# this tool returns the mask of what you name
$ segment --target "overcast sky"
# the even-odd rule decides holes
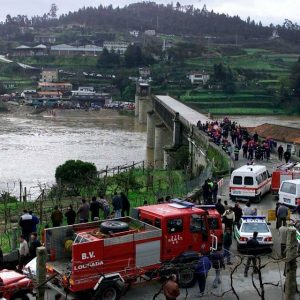
[[[239,15],[242,19],[246,19],[248,16],[257,21],[261,20],[264,25],[272,24],[282,24],[285,19],[289,19],[300,24],[300,0],[216,0],[183,0],[179,2],[183,5],[192,4],[196,7],[202,8],[205,3],[207,6],[208,10],[213,10],[217,12],[226,13],[230,15]],[[140,1],[124,0],[41,0],[0,0],[0,20],[5,20],[5,16],[9,14],[13,16],[20,14],[25,14],[30,16],[35,15],[41,15],[49,10],[51,3],[56,3],[59,9],[59,14],[76,10],[84,6],[97,6],[101,3],[103,5],[112,4],[114,7],[118,5],[123,6],[130,3],[138,2]],[[170,0],[164,1],[158,0],[154,2],[166,4]],[[176,5],[176,0],[172,2]]]

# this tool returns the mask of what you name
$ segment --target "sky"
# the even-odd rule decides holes
[[[213,10],[216,12],[225,13],[231,15],[239,15],[242,19],[246,20],[248,16],[256,21],[262,21],[263,25],[268,25],[271,23],[281,25],[284,21],[284,19],[289,19],[294,22],[300,23],[300,0],[214,0],[183,0],[179,1],[181,5],[194,5],[194,7],[202,8],[205,3],[209,11]],[[76,10],[84,6],[97,6],[100,4],[104,5],[123,6],[127,4],[134,3],[140,1],[124,0],[41,0],[0,0],[0,20],[3,21],[8,13],[13,16],[20,14],[31,16],[34,15],[41,15],[48,12],[52,3],[56,3],[59,9],[58,14],[67,13],[67,12]],[[156,3],[163,3],[161,4],[171,3],[171,0],[157,0]],[[177,0],[173,0],[174,6],[177,2]]]

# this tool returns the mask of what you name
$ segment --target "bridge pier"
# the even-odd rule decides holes
[[[155,127],[158,122],[158,119],[153,110],[147,113],[147,147],[151,149],[154,149],[155,145]]]
[[[147,122],[147,112],[152,110],[153,105],[152,104],[151,88],[149,84],[145,83],[137,83],[136,87],[135,104],[135,115],[139,120],[139,124],[146,124]]]
[[[162,123],[155,126],[155,137],[154,158],[154,167],[157,169],[162,169],[164,166],[164,160],[165,162],[164,153],[164,147],[172,143],[172,138],[170,133],[166,126]]]

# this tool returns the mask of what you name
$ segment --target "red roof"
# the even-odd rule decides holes
[[[300,140],[300,129],[296,128],[279,125],[275,124],[270,124],[266,123],[261,125],[260,125],[255,128],[251,131],[252,133],[257,132],[258,135],[263,138],[271,137],[273,139],[278,141],[285,142],[293,143],[297,141],[299,142]]]

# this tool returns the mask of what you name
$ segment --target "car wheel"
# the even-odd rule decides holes
[[[30,300],[30,299],[25,293],[24,295],[19,293],[14,295],[9,299],[14,300]]]
[[[188,268],[186,268],[179,271],[179,279],[178,283],[181,288],[189,288],[194,286],[196,281],[194,270],[195,269]]]
[[[121,221],[117,221],[111,220],[113,221],[105,221],[100,224],[100,228],[101,232],[106,234],[107,233],[111,232],[116,233],[125,231],[129,230],[129,225],[126,223]]]

